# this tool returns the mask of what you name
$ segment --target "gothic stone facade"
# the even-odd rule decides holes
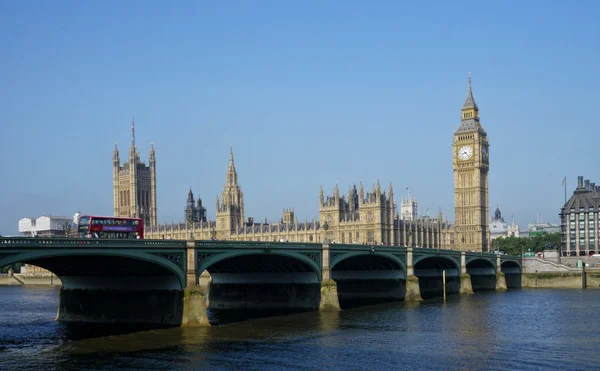
[[[406,246],[440,248],[451,248],[446,242],[449,231],[448,222],[442,222],[441,213],[437,219],[421,218],[413,221],[401,220],[397,213],[391,183],[387,193],[381,192],[379,181],[372,191],[365,194],[361,183],[359,192],[355,187],[349,189],[348,198],[340,196],[338,186],[334,190],[334,195],[325,200],[322,189],[320,193],[320,220],[299,222],[292,209],[284,209],[281,221],[274,223],[256,223],[252,218],[244,219],[244,195],[239,185],[232,149],[230,155],[224,188],[220,198],[216,198],[216,220],[172,223],[148,228],[145,233],[146,238],[153,239],[171,238],[176,239],[211,239],[241,241],[275,241],[319,243],[327,239],[335,243],[367,243]]]
[[[489,252],[490,233],[487,218],[489,211],[488,183],[489,161],[489,144],[486,132],[480,124],[479,111],[472,94],[471,81],[469,76],[468,94],[462,109],[461,124],[454,134],[453,151],[455,222],[442,221],[441,212],[437,218],[422,217],[405,220],[398,215],[391,184],[387,193],[382,192],[378,181],[371,192],[365,192],[361,183],[359,191],[355,185],[349,189],[347,197],[341,196],[337,184],[332,195],[325,198],[321,188],[319,203],[319,220],[298,222],[292,210],[284,210],[282,221],[275,223],[255,223],[250,217],[247,222],[244,217],[244,196],[238,183],[238,178],[231,149],[225,185],[221,197],[216,199],[216,221],[202,220],[156,226],[155,177],[154,151],[151,152],[150,168],[140,165],[139,156],[132,145],[129,162],[137,165],[133,169],[148,169],[150,208],[151,227],[146,230],[146,238],[201,239],[212,239],[247,241],[322,242],[328,240],[343,243],[380,243],[388,245],[438,248]],[[142,187],[139,181],[134,181],[139,175],[133,175],[126,166],[119,168],[118,153],[115,148],[115,215],[132,216],[133,212],[141,216],[145,205],[132,196]]]
[[[114,216],[121,217],[128,217],[143,218],[145,226],[157,226],[156,180],[156,165],[155,152],[152,144],[149,157],[149,166],[140,160],[140,156],[135,145],[134,124],[132,121],[132,142],[127,161],[121,167],[119,153],[116,143],[113,154],[113,186]]]
[[[455,236],[454,241],[461,250],[489,252],[489,243],[490,237],[487,216],[489,212],[488,187],[489,155],[489,145],[486,132],[481,125],[478,114],[478,108],[472,95],[471,80],[469,76],[469,81],[467,97],[462,108],[461,124],[454,134],[453,151],[455,213]]]

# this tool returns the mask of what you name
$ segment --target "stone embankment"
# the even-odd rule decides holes
[[[524,270],[522,276],[522,288],[600,288],[600,268],[576,268],[546,260],[535,258],[526,258],[524,261]]]
[[[11,275],[7,274],[0,274],[0,285],[46,285],[61,286],[62,284],[59,278],[53,275],[51,276],[30,276],[19,274],[15,274]]]

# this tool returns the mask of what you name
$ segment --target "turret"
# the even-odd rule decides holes
[[[337,183],[336,181],[336,185],[334,189],[334,196],[336,204],[336,207],[339,203],[339,188]]]
[[[324,194],[322,184],[320,187],[320,206],[323,207],[324,205]]]
[[[120,159],[116,141],[115,144],[113,154],[113,189],[114,211],[114,215],[117,216],[119,215],[119,209],[121,200],[120,199],[119,179],[120,163]]]
[[[134,118],[132,118],[132,142],[130,150],[128,159],[129,163],[130,185],[130,210],[129,214],[134,218],[139,217],[138,202],[137,195],[138,191],[137,182],[137,171],[138,159],[137,152],[135,144],[135,135]]]
[[[150,225],[155,226],[158,224],[157,219],[157,212],[156,189],[156,161],[154,148],[152,142],[151,145],[150,154],[149,158],[150,178]]]
[[[362,181],[361,180],[359,187],[359,201],[360,203],[364,203],[364,190]]]

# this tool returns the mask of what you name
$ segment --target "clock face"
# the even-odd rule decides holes
[[[489,160],[488,159],[488,148],[485,146],[483,146],[482,151],[482,156],[485,161]]]
[[[459,159],[463,160],[463,161],[467,160],[471,158],[473,154],[473,148],[470,146],[464,146],[460,148],[459,147],[458,154]]]

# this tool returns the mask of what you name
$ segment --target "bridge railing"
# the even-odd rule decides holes
[[[22,237],[2,237],[0,240],[0,248],[4,248],[17,247],[21,248],[25,247],[44,248],[53,247],[110,248],[118,247],[137,248],[186,248],[186,241],[178,240],[158,240],[138,239],[134,240],[124,239],[95,239],[97,238],[88,239],[58,238]]]
[[[318,243],[290,242],[275,242],[253,241],[239,241],[217,240],[195,240],[195,248],[250,248],[248,249],[257,248],[268,248],[266,247],[275,248],[306,249],[321,249],[322,245]]]

